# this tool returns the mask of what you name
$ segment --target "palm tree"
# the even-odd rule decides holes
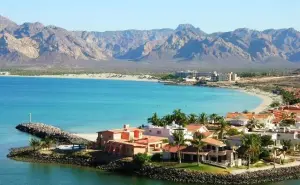
[[[198,122],[201,124],[206,124],[208,122],[208,118],[207,114],[203,112],[203,113],[200,114],[198,118]]]
[[[218,115],[214,113],[210,115],[209,118],[211,122],[211,123],[215,123],[216,119],[218,116]]]
[[[40,140],[39,140],[35,138],[31,138],[30,143],[30,145],[33,149],[35,151],[39,148],[41,144]]]
[[[193,114],[188,115],[188,121],[189,123],[193,123],[197,122],[198,117],[196,116],[198,115],[191,113]]]
[[[54,142],[48,135],[46,138],[45,136],[45,138],[41,140],[41,146],[44,148],[49,149]]]
[[[242,139],[242,145],[245,147],[247,155],[248,155],[248,169],[250,168],[251,158],[252,157],[260,153],[261,145],[261,139],[259,135],[253,134],[246,134],[248,135],[244,135]]]
[[[229,124],[222,116],[218,122],[218,129],[217,127],[216,131],[219,135],[220,138],[223,139],[224,135],[227,131],[229,128]]]
[[[161,120],[161,121],[165,127],[166,124],[167,125],[171,125],[173,121],[174,121],[173,116],[168,114],[169,115],[165,115]]]
[[[153,116],[147,119],[148,123],[150,123],[155,126],[160,126],[161,125],[161,121],[156,112],[155,114],[154,112]]]
[[[285,160],[286,152],[291,149],[292,145],[292,144],[291,140],[283,140],[281,141],[283,148],[282,149],[284,158]]]
[[[254,118],[250,119],[252,120],[249,120],[246,126],[249,130],[249,131],[253,131],[253,129],[258,128],[262,128],[263,126],[263,124],[259,123],[259,121]]]
[[[178,163],[181,164],[181,149],[180,151],[181,146],[184,146],[186,141],[185,137],[184,137],[185,135],[183,131],[184,130],[175,130],[173,133],[173,143],[169,143],[172,145],[177,146],[177,153],[178,159]]]
[[[199,153],[205,145],[205,143],[201,140],[205,138],[205,137],[202,133],[198,132],[196,132],[195,134],[194,132],[193,140],[191,142],[193,146],[197,148],[197,163],[199,167],[200,165],[200,158]]]
[[[175,122],[177,124],[181,126],[185,126],[187,124],[188,120],[186,115],[184,114],[186,113],[181,112],[181,109],[177,109],[175,110],[174,110],[172,115],[173,119]]]

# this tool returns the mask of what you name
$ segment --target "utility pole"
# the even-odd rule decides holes
[[[29,123],[33,122],[32,121],[32,116],[30,112],[29,114]]]

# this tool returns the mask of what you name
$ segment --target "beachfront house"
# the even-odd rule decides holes
[[[237,156],[233,150],[228,147],[227,147],[225,143],[219,140],[212,138],[205,138],[201,140],[206,144],[199,153],[201,162],[204,163],[222,167],[235,166],[240,166],[241,164],[241,159],[237,159]],[[163,159],[166,160],[176,161],[178,158],[178,150],[180,150],[182,161],[189,162],[193,162],[197,161],[197,148],[192,146],[183,146],[179,147],[175,146],[167,145],[163,148]]]
[[[256,114],[251,112],[247,113],[231,112],[226,114],[225,120],[229,122],[231,125],[236,126],[246,126],[250,120],[254,119],[258,121],[259,123],[263,125],[264,128],[274,128],[275,124],[274,126],[273,121],[275,118],[273,113],[262,113]]]
[[[157,136],[164,137],[168,138],[171,143],[173,140],[173,133],[177,130],[182,130],[184,133],[185,139],[189,140],[193,139],[193,136],[195,132],[197,132],[201,133],[206,137],[212,137],[213,133],[209,132],[209,131],[204,125],[198,124],[190,124],[185,127],[184,128],[174,123],[172,125],[168,125],[164,127],[149,125],[145,126],[144,129],[144,135],[153,136]]]
[[[98,132],[98,136],[97,141],[98,146],[104,148],[104,151],[110,154],[116,155],[120,156],[131,157],[139,153],[145,153],[151,155],[157,153],[162,152],[162,148],[164,145],[164,140],[168,138],[153,136],[143,136],[143,129],[133,128],[129,127],[129,125],[124,125],[123,129],[115,129],[102,131]]]

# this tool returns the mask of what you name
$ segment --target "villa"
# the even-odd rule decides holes
[[[206,144],[199,153],[200,157],[200,161],[207,164],[210,164],[222,167],[235,166],[240,166],[241,164],[241,159],[237,159],[235,152],[227,147],[226,144],[219,140],[211,138],[205,138],[201,140]],[[183,146],[179,147],[175,146],[167,145],[163,148],[163,159],[166,160],[177,160],[178,158],[178,150],[180,150],[182,160],[186,162],[190,162],[197,161],[197,148],[192,146]]]
[[[273,113],[262,113],[258,114],[252,113],[248,113],[230,112],[232,113],[227,113],[225,120],[229,122],[231,125],[238,126],[246,126],[250,120],[254,119],[256,120],[263,125],[264,125],[265,128],[273,128],[274,126],[273,121],[275,118]]]
[[[174,123],[172,125],[168,125],[164,127],[149,125],[144,128],[144,135],[154,136],[158,136],[168,138],[172,143],[173,139],[173,136],[172,136],[175,130],[181,130],[184,132],[185,138],[186,139],[193,139],[193,136],[195,132],[197,132],[201,133],[206,137],[212,137],[213,135],[213,133],[209,132],[209,131],[204,125],[198,124],[190,124],[185,127],[184,128]]]
[[[163,140],[168,138],[153,136],[144,136],[143,133],[144,132],[142,129],[134,128],[130,128],[129,125],[124,125],[123,129],[106,130],[98,132],[98,136],[97,141],[98,146],[103,147],[105,152],[116,155],[128,157],[131,157],[139,153],[145,153],[151,155],[155,153],[161,152],[164,145]]]

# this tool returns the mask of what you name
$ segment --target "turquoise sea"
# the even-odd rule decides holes
[[[28,114],[32,112],[32,119],[36,122],[42,122],[60,127],[68,131],[80,133],[84,132],[89,133],[98,131],[104,129],[121,127],[124,124],[130,124],[134,126],[145,124],[147,117],[151,116],[153,112],[163,115],[171,112],[175,109],[180,108],[187,113],[217,113],[223,115],[227,112],[232,111],[241,111],[246,109],[251,110],[260,104],[261,100],[256,97],[236,91],[225,89],[179,86],[166,86],[158,83],[148,82],[140,82],[105,80],[56,79],[50,78],[38,78],[0,77],[0,185],[104,185],[108,184],[113,185],[174,185],[174,183],[152,180],[136,177],[131,177],[101,172],[93,169],[79,168],[67,166],[40,164],[33,164],[13,161],[5,158],[9,148],[26,145],[29,140],[29,136],[19,132],[14,128],[18,123],[28,121]],[[276,184],[293,185],[298,185],[300,181],[289,181]]]

